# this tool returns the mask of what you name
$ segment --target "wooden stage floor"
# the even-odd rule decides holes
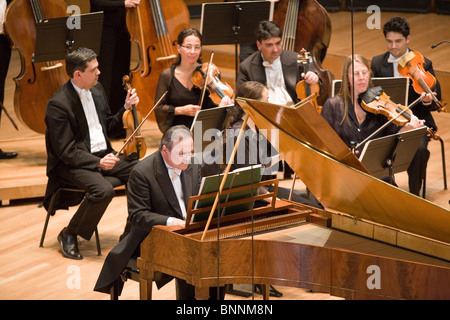
[[[20,63],[18,53],[14,51],[6,83],[5,106],[19,126],[19,131],[15,130],[4,114],[1,120],[0,148],[6,151],[15,151],[19,153],[18,159],[0,160],[0,199],[2,203],[0,210],[0,255],[2,262],[0,266],[0,300],[18,299],[59,300],[109,299],[107,295],[93,292],[92,290],[107,253],[116,244],[124,226],[127,213],[125,196],[121,193],[112,201],[99,226],[103,255],[96,256],[95,241],[81,241],[79,246],[84,257],[80,262],[62,258],[56,238],[58,233],[67,223],[76,208],[71,208],[68,212],[59,211],[50,221],[44,248],[38,247],[46,212],[43,208],[39,208],[47,180],[45,171],[46,159],[44,137],[30,130],[19,122],[14,112],[13,103],[15,85],[12,79],[20,73]],[[432,59],[440,81],[450,74],[450,44],[445,44],[433,50],[429,49],[431,44],[450,38],[449,17],[433,14],[401,14],[408,18],[412,25],[413,39],[410,46]],[[339,77],[342,59],[351,53],[349,32],[350,16],[348,12],[331,13],[333,31],[330,45],[324,65]],[[445,208],[449,206],[450,192],[443,189],[443,174],[441,158],[441,147],[438,141],[432,141],[429,146],[431,156],[427,171],[427,188],[426,199]],[[361,27],[367,19],[366,13],[355,13],[355,51],[369,58],[386,50],[381,30],[368,30]],[[285,294],[281,299],[289,300],[312,299],[337,299],[322,293],[312,293],[301,289],[279,288]],[[449,159],[450,132],[449,123],[450,113],[433,113],[439,127],[439,133],[446,145],[445,156]],[[145,124],[143,132],[149,147],[148,154],[155,150],[161,135],[155,124]],[[126,283],[122,299],[138,299],[138,284],[130,281]],[[154,299],[174,299],[174,289],[172,284],[154,292]],[[398,186],[407,191],[407,173],[400,173],[396,175]],[[395,13],[382,13],[383,22]],[[444,99],[450,102],[449,89],[444,92]],[[297,183],[295,188],[304,192],[304,185]],[[290,181],[284,180],[281,184],[290,188]],[[79,276],[78,281],[72,282],[72,275]],[[227,299],[242,299],[235,296],[227,295]],[[122,141],[114,141],[115,146],[120,146]],[[234,53],[234,47],[228,50]]]

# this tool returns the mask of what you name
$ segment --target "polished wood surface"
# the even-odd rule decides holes
[[[2,226],[0,233],[0,255],[3,261],[0,267],[0,299],[76,299],[109,299],[108,295],[97,293],[92,290],[107,254],[117,242],[125,224],[126,214],[126,198],[121,192],[114,198],[99,225],[100,238],[103,254],[100,258],[96,254],[95,241],[80,240],[80,248],[85,259],[78,261],[63,258],[56,238],[61,229],[66,226],[76,208],[59,211],[50,220],[44,248],[38,248],[46,213],[40,206],[47,179],[45,173],[46,158],[44,138],[21,123],[14,112],[13,102],[15,85],[13,80],[20,72],[19,54],[14,50],[6,81],[5,106],[20,128],[16,131],[6,116],[2,116],[0,130],[0,148],[5,151],[17,151],[20,157],[10,160],[0,160],[0,222]],[[450,38],[447,15],[400,13],[411,22],[413,34],[411,46],[432,60],[437,76],[443,88],[444,101],[450,101],[450,62],[448,58],[450,44],[444,44],[432,50],[428,47],[432,44]],[[343,60],[351,52],[349,32],[350,16],[348,12],[329,13],[332,21],[332,36],[327,55],[322,66],[332,71],[339,79]],[[440,141],[433,141],[429,143],[430,159],[428,165],[426,199],[444,208],[449,208],[450,191],[443,189],[443,174]],[[370,30],[355,27],[355,43],[360,53],[368,57],[385,51],[385,46],[381,30]],[[234,46],[214,46],[215,61],[222,73],[222,80],[232,85],[234,78],[234,57],[228,53],[234,53]],[[284,294],[281,299],[291,300],[310,299],[340,299],[325,293],[312,293],[304,289],[275,286]],[[446,145],[445,154],[449,160],[450,130],[448,126],[450,114],[435,113],[433,115],[439,127],[439,133]],[[148,146],[147,154],[154,152],[162,135],[156,127],[146,124],[142,131]],[[158,290],[154,286],[153,299],[175,299],[175,287],[171,284]],[[121,299],[139,299],[139,285],[129,280],[125,285]],[[402,190],[408,190],[407,176],[404,172],[396,175],[396,181]],[[355,13],[355,18],[364,26],[368,15],[364,12]],[[72,277],[78,271],[80,276],[79,286],[71,285]],[[382,22],[397,14],[384,11],[381,15]],[[305,192],[305,186],[298,180],[295,185],[298,192]],[[281,186],[290,188],[293,183],[289,180],[280,181]],[[349,228],[355,227],[352,219],[345,222]],[[123,141],[116,141],[113,145],[119,149]],[[226,299],[244,299],[227,294]],[[193,20],[191,25],[198,26],[200,20]],[[254,299],[262,299],[261,295],[256,295]]]

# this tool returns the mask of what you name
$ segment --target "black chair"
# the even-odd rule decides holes
[[[69,186],[65,186],[58,189],[51,197],[46,217],[40,241],[39,247],[43,247],[43,245],[50,217],[54,215],[58,207],[58,200],[60,199],[60,195],[65,192],[75,193],[81,193],[80,197],[84,197],[86,193],[84,190],[78,189],[74,187]],[[115,177],[106,176],[105,178],[112,184],[114,188],[116,188],[123,185],[122,181]],[[98,256],[101,256],[101,250],[98,230],[96,227],[95,234],[96,244]],[[75,201],[78,203],[82,202],[82,198],[81,201]],[[38,206],[43,206],[43,203]]]
[[[440,136],[434,140],[439,140],[441,147],[441,156],[442,162],[443,174],[444,190],[447,190],[447,185],[446,170],[445,153],[444,142]],[[426,196],[426,171],[423,180],[422,197],[425,198]]]

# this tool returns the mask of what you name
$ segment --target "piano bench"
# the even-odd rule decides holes
[[[118,300],[119,295],[125,282],[130,279],[131,280],[139,282],[139,269],[137,266],[137,257],[132,257],[128,262],[124,269],[122,271],[119,278],[117,279],[110,289],[110,299],[113,300]]]

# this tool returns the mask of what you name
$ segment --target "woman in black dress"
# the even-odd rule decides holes
[[[178,36],[178,43],[177,48],[179,53],[177,61],[173,65],[162,72],[159,79],[156,92],[155,103],[167,90],[167,94],[155,111],[156,119],[161,132],[165,132],[169,127],[182,124],[190,128],[195,115],[199,110],[212,108],[217,106],[211,99],[208,92],[205,93],[202,106],[199,106],[202,90],[194,85],[191,78],[198,65],[202,63],[201,57],[202,43],[202,37],[199,31],[193,28],[184,28]],[[226,95],[218,106],[232,105],[233,101]]]

